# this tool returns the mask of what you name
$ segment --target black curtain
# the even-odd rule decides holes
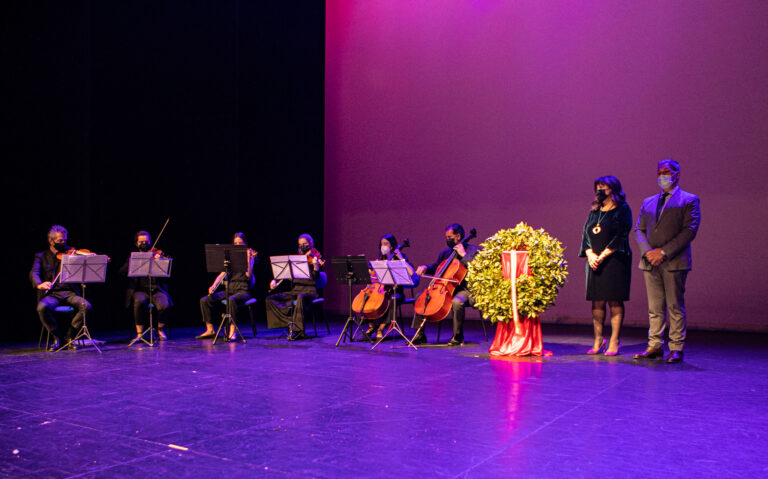
[[[53,223],[69,229],[69,244],[111,256],[107,283],[89,285],[86,298],[95,306],[88,323],[93,330],[132,330],[132,322],[124,308],[124,282],[117,271],[130,252],[135,231],[146,229],[156,236],[167,217],[171,220],[158,246],[174,258],[171,292],[175,305],[171,327],[200,324],[199,301],[215,275],[205,273],[204,243],[230,243],[233,232],[244,231],[261,258],[256,293],[262,297],[270,277],[268,255],[295,252],[297,236],[306,232],[322,240],[323,145],[324,3],[318,2],[181,1],[103,2],[86,0],[57,2],[14,1],[2,8],[3,124],[2,133],[4,218],[3,239],[4,260],[3,277],[5,333],[0,341],[34,340],[40,328],[35,311],[35,294],[27,277],[34,253],[47,248],[46,233]]]

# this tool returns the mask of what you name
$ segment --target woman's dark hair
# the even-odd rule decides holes
[[[614,204],[618,207],[625,203],[626,203],[626,198],[619,180],[613,176],[610,175],[596,178],[594,181],[593,189],[597,192],[598,185],[603,184],[607,186],[611,191],[611,198]],[[591,209],[596,210],[600,208],[600,203],[598,200],[596,195],[591,205]]]
[[[242,232],[236,232],[233,236],[232,241],[233,245],[235,240],[237,238],[243,239],[242,240],[246,246],[248,243],[244,233]]]
[[[390,244],[392,253],[396,248],[397,250],[398,244],[396,238],[391,234],[384,234],[380,239],[379,246],[378,244],[380,258],[384,256],[382,255],[381,254],[381,240],[387,240]]]

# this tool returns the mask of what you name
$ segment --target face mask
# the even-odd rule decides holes
[[[54,248],[59,252],[65,252],[69,249],[66,243],[54,243]]]
[[[449,248],[454,248],[457,244],[456,240],[454,238],[450,238],[445,240],[448,247]]]
[[[298,250],[300,254],[306,254],[311,249],[310,245],[306,244],[302,244],[304,245],[299,245],[299,246]]]
[[[391,247],[389,246],[381,246],[381,254],[385,256],[388,256],[391,252]]]
[[[669,188],[673,185],[672,179],[672,175],[660,175],[657,180],[658,186],[663,190],[665,190]]]
[[[150,245],[145,243],[140,243],[138,246],[139,251],[144,252],[145,252],[149,251],[150,247]]]
[[[602,205],[607,198],[608,196],[605,191],[604,189],[598,189],[596,195],[597,201]]]

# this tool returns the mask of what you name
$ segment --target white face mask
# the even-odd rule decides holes
[[[380,250],[382,255],[387,256],[391,253],[391,247],[389,246],[381,246]]]
[[[658,186],[663,190],[669,189],[673,184],[672,179],[672,175],[660,175],[657,179]]]

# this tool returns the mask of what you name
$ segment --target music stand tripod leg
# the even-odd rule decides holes
[[[93,347],[101,354],[102,352],[91,336],[87,327],[86,317],[87,315],[87,311],[85,308],[83,311],[83,324],[77,334],[73,338],[54,352],[58,352],[66,348],[73,343],[85,336],[90,342]],[[85,290],[86,286],[85,283],[81,283],[83,294],[83,300],[85,300]]]

